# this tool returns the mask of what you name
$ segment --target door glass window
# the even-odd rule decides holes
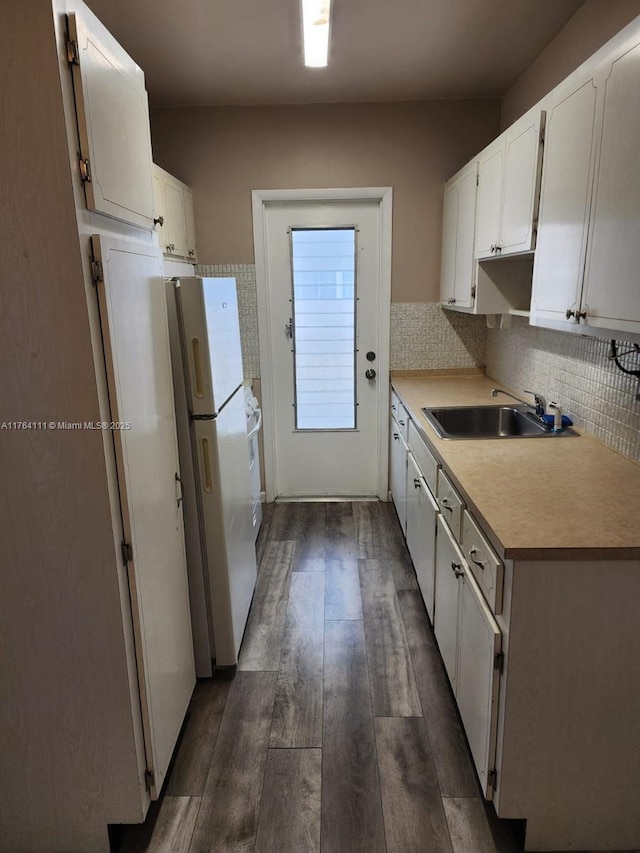
[[[356,230],[352,227],[335,229],[291,229],[291,241],[293,305],[291,331],[293,340],[295,396],[295,424],[297,430],[339,430],[356,428],[355,369],[356,310],[355,285]]]

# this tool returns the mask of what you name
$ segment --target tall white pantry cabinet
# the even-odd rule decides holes
[[[0,851],[108,851],[108,824],[142,822],[151,800],[158,797],[195,681],[185,564],[181,501],[161,255],[153,229],[154,217],[148,113],[143,74],[80,0],[25,0],[4,6],[0,40],[2,190],[0,194],[0,457],[0,549],[2,565],[0,603]],[[131,422],[131,429],[62,428],[61,424]]]

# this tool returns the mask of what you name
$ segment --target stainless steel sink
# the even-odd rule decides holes
[[[560,432],[554,432],[544,424],[526,407],[484,405],[480,406],[436,408],[422,408],[422,412],[441,438],[448,439],[490,439],[577,436],[576,432],[567,426]]]

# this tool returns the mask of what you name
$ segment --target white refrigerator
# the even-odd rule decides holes
[[[185,532],[196,671],[198,677],[211,677],[214,667],[232,667],[236,665],[257,576],[256,558],[252,521],[252,496],[249,478],[245,399],[235,279],[185,276],[167,282],[169,319],[185,521]]]

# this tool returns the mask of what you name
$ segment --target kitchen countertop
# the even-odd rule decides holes
[[[419,378],[391,377],[393,387],[478,521],[486,528],[493,545],[501,558],[530,560],[553,559],[640,559],[640,466],[582,432],[578,437],[571,437],[488,440],[445,440],[440,438],[421,413],[420,408],[488,404],[505,404],[508,398],[491,398],[491,387],[505,387],[486,377],[474,375]]]

